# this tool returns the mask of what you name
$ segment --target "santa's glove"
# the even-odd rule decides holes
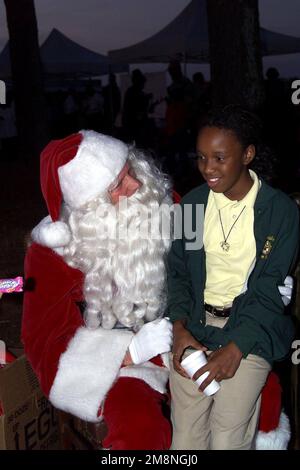
[[[287,276],[284,281],[284,286],[278,286],[278,289],[281,295],[282,299],[283,302],[285,306],[290,305],[288,304],[292,301],[291,300],[293,289],[293,279],[291,276]]]
[[[134,364],[140,364],[145,362],[159,354],[170,351],[172,343],[172,330],[173,330],[171,322],[164,318],[165,319],[160,319],[144,324],[138,332],[133,338],[129,346],[129,351]]]

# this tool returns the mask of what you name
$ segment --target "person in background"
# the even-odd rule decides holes
[[[153,97],[151,93],[146,93],[144,89],[146,82],[146,77],[138,68],[132,71],[131,78],[132,84],[126,91],[124,98],[122,117],[122,124],[126,139],[129,142],[135,141],[138,146],[144,147],[147,140],[147,134],[149,130],[149,108]]]
[[[103,88],[104,108],[104,118],[105,128],[110,131],[113,130],[115,123],[117,117],[120,111],[121,105],[121,96],[119,88],[117,84],[115,75],[111,72],[109,75],[109,81],[107,85]]]

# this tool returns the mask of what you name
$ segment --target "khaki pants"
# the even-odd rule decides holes
[[[260,407],[260,394],[266,380],[271,367],[269,363],[261,357],[249,354],[246,359],[242,359],[240,365],[233,378],[222,381],[220,390],[213,396],[208,397],[198,390],[196,385],[189,379],[184,378],[173,369],[172,360],[170,366],[171,416],[173,427],[173,437],[171,449],[178,450],[202,450],[206,449],[217,450],[247,450],[252,448],[258,422]],[[214,326],[223,327],[227,320],[214,317],[207,314],[207,323]],[[190,350],[185,352],[184,357],[191,353]]]

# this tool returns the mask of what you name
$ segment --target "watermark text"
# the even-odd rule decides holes
[[[292,94],[291,99],[293,104],[295,105],[299,105],[300,103],[300,80],[294,80],[292,83],[291,87],[295,90]]]
[[[292,345],[292,349],[296,349],[295,350],[292,354],[291,359],[293,364],[295,365],[299,365],[300,363],[300,339],[297,339],[293,341]]]
[[[4,104],[5,106],[6,102],[6,85],[4,81],[2,80],[0,80],[0,104]]]

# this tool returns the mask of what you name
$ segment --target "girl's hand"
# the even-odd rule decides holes
[[[234,342],[230,342],[229,344],[213,352],[207,357],[208,363],[204,366],[199,369],[193,376],[193,380],[197,380],[201,375],[207,371],[209,371],[209,375],[207,377],[202,383],[198,390],[204,391],[204,390],[211,382],[214,379],[219,382],[224,379],[232,378],[235,374],[240,364],[242,357],[242,353],[239,349]]]
[[[205,351],[207,348],[196,340],[189,331],[185,328],[185,324],[183,320],[176,320],[173,325],[173,346],[172,350],[173,354],[173,367],[178,373],[184,377],[189,378],[189,377],[180,364],[182,356],[186,348],[191,347],[197,350]]]

